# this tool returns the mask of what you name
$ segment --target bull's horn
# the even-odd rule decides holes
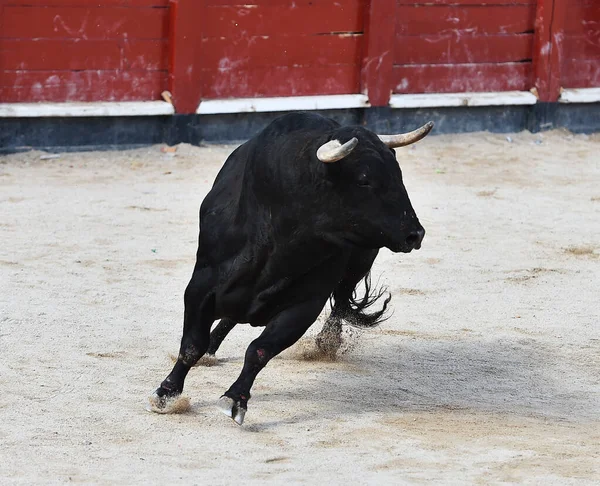
[[[390,135],[378,135],[379,139],[390,148],[395,148],[405,146],[416,142],[422,139],[430,132],[434,125],[435,124],[431,121],[421,127],[413,131],[404,134]]]
[[[322,145],[317,151],[317,158],[324,163],[330,163],[335,162],[349,155],[358,143],[358,139],[354,137],[342,145],[338,140],[332,140]]]

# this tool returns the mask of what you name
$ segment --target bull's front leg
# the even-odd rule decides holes
[[[206,352],[209,346],[210,336],[210,329],[214,320],[214,296],[211,292],[210,269],[195,269],[191,280],[186,289],[184,299],[185,306],[183,332],[178,358],[171,372],[150,398],[148,410],[160,413],[170,412],[169,407],[170,400],[182,394],[185,379],[190,369]]]
[[[217,405],[220,410],[235,421],[239,425],[243,424],[252,385],[258,374],[271,359],[295,343],[301,338],[316,319],[324,306],[325,300],[315,299],[287,309],[276,316],[265,328],[261,335],[250,344],[246,351],[244,365],[240,376],[218,401]]]

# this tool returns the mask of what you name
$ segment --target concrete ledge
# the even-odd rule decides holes
[[[364,108],[369,106],[367,95],[357,94],[350,94],[346,95],[308,96],[279,97],[267,98],[246,98],[205,100],[201,102],[196,112],[198,114],[225,114],[259,112],[271,112],[320,110],[341,109]]]
[[[390,108],[423,108],[446,107],[489,106],[503,106],[532,105],[537,102],[537,98],[531,92],[511,91],[505,92],[465,93],[417,94],[396,94],[391,96],[390,103]]]
[[[591,103],[600,102],[600,88],[584,88],[580,89],[563,89],[560,96],[559,101],[561,103]]]
[[[159,116],[128,116],[46,117],[0,117],[0,153],[13,152],[33,148],[54,151],[100,149],[116,149],[134,146],[165,143],[171,145],[181,143],[199,144],[204,143],[240,142],[251,137],[284,112],[256,112],[250,113],[173,115]],[[343,125],[358,125],[365,126],[378,133],[397,133],[410,131],[430,120],[435,122],[434,134],[486,131],[504,133],[511,133],[527,130],[534,132],[559,128],[564,128],[577,133],[600,132],[600,103],[545,103],[539,102],[534,105],[412,108],[398,109],[384,107],[326,110],[317,110],[320,114],[333,118]]]
[[[102,117],[143,116],[174,115],[174,108],[171,104],[164,101],[142,101],[140,102],[75,102],[53,103],[0,103],[0,118],[31,117],[89,117],[93,116]]]

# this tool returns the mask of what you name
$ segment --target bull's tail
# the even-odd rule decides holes
[[[391,296],[386,288],[373,289],[369,271],[362,280],[365,288],[364,295],[359,299],[357,291],[358,285],[347,299],[337,300],[341,298],[338,292],[337,299],[334,293],[331,298],[332,310],[331,317],[340,319],[352,326],[360,328],[371,328],[376,326],[387,319],[386,311],[391,298]],[[381,310],[369,313],[365,312],[381,298],[385,296]]]

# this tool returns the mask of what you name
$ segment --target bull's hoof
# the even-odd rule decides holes
[[[146,407],[146,411],[163,414],[173,414],[186,412],[190,407],[190,399],[187,397],[182,397],[181,395],[167,396],[159,396],[157,392],[154,392],[149,398]]]
[[[216,405],[219,410],[223,413],[229,417],[236,423],[241,426],[244,420],[245,414],[247,410],[241,406],[241,402],[237,402],[230,398],[224,395],[218,401]]]

